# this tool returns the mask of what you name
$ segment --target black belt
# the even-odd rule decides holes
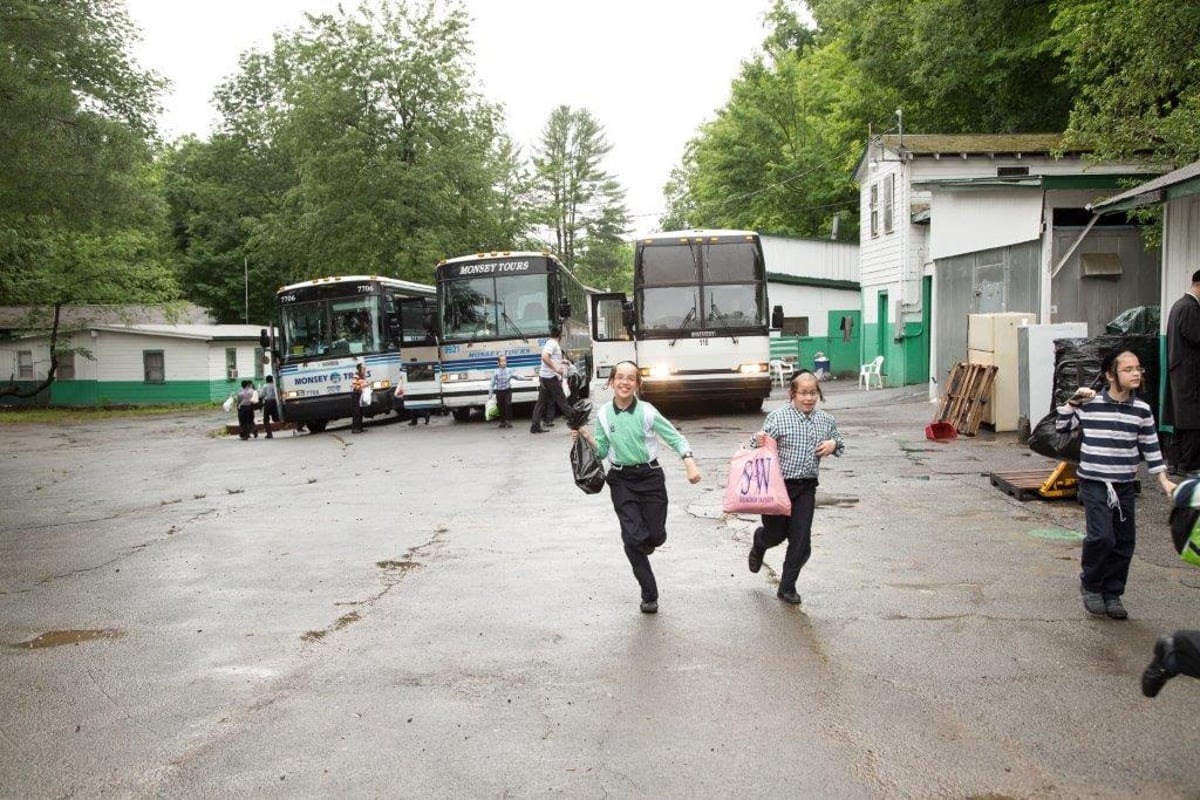
[[[659,461],[655,459],[649,462],[639,464],[625,465],[612,464],[612,469],[618,470],[646,468],[659,468]]]

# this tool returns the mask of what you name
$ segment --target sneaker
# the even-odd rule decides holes
[[[1173,650],[1173,637],[1165,634],[1158,637],[1154,646],[1154,657],[1143,673],[1141,681],[1142,691],[1146,697],[1151,698],[1156,697],[1165,683],[1176,674],[1168,669],[1164,663]]]
[[[1094,592],[1082,591],[1083,605],[1086,611],[1093,616],[1107,616],[1106,604],[1103,597],[1100,593]]]
[[[650,601],[643,600],[640,604],[640,609],[643,614],[656,614],[658,610],[658,604],[656,600]]]
[[[1104,607],[1105,613],[1109,618],[1123,620],[1128,618],[1128,613],[1121,601],[1119,596],[1110,596],[1104,598]]]
[[[763,561],[764,553],[756,548],[752,547],[748,557],[748,565],[750,573],[757,573],[760,571]]]

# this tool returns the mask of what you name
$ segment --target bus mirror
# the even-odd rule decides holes
[[[260,334],[259,343],[261,348],[265,351],[269,349],[270,345],[270,339],[266,329],[260,329]]]
[[[634,330],[636,323],[636,316],[633,304],[627,301],[622,304],[622,320],[625,327],[630,331]]]
[[[437,321],[436,314],[432,312],[424,314],[423,323],[425,331],[431,336],[436,335],[437,327]]]
[[[388,319],[388,329],[390,337],[395,341],[399,341],[401,337],[401,322],[397,315],[390,315]]]
[[[782,305],[777,305],[773,307],[771,322],[771,328],[781,329],[783,327],[784,319],[784,313]]]
[[[560,301],[559,308],[559,315],[563,320],[571,316],[571,306],[569,300],[564,298]]]

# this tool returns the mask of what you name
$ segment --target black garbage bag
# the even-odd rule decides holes
[[[1033,429],[1028,439],[1029,448],[1039,454],[1056,460],[1067,461],[1078,464],[1080,459],[1082,436],[1082,427],[1077,427],[1070,431],[1062,432],[1055,429],[1057,410],[1042,418]]]
[[[572,445],[570,453],[570,459],[575,483],[583,491],[588,494],[594,494],[600,492],[605,484],[605,474],[603,463],[590,443],[583,436],[579,436]]]
[[[592,408],[590,400],[584,399],[579,399],[572,404],[569,412],[565,417],[567,426],[573,430],[578,430],[587,424]]]
[[[1149,334],[1158,335],[1160,327],[1160,306],[1137,306],[1124,311],[1106,325],[1106,334],[1130,335],[1135,334]]]

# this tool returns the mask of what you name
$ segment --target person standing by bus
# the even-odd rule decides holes
[[[498,368],[493,374],[489,389],[489,398],[495,395],[500,414],[499,428],[512,428],[512,391],[511,380],[528,380],[523,376],[515,375],[507,368],[507,356],[501,355],[497,358]]]
[[[572,442],[581,434],[594,447],[599,458],[609,457],[610,467],[606,477],[613,506],[619,521],[624,550],[641,590],[640,611],[651,615],[658,612],[658,589],[648,556],[665,543],[668,501],[663,470],[658,461],[658,436],[682,457],[689,482],[695,484],[702,478],[686,438],[651,404],[636,397],[642,379],[637,365],[628,360],[615,364],[609,380],[613,393],[613,403],[601,406],[597,414],[593,433],[583,429],[571,431]]]
[[[251,381],[247,379],[241,382],[241,388],[237,396],[237,408],[239,423],[239,435],[242,440],[248,440],[252,435],[257,438],[254,414],[254,409],[256,392]]]
[[[556,406],[562,416],[566,417],[570,410],[562,385],[569,363],[565,360],[559,341],[562,329],[557,325],[551,328],[550,334],[542,351],[539,372],[540,383],[538,397],[531,420],[531,433],[543,433],[554,424],[551,420],[551,405]]]
[[[272,419],[278,424],[281,420],[278,407],[276,387],[272,375],[266,375],[265,383],[260,393],[260,400],[263,411],[263,423],[266,433],[266,438],[273,438],[271,423]]]
[[[1166,397],[1162,405],[1163,422],[1173,427],[1171,452],[1174,471],[1181,476],[1200,470],[1200,269],[1192,274],[1189,289],[1172,306],[1167,319],[1166,338],[1167,372]]]
[[[355,369],[355,373],[351,383],[353,407],[352,414],[352,424],[351,433],[361,433],[365,430],[363,426],[362,395],[363,391],[367,385],[367,376],[364,362],[358,362]]]

